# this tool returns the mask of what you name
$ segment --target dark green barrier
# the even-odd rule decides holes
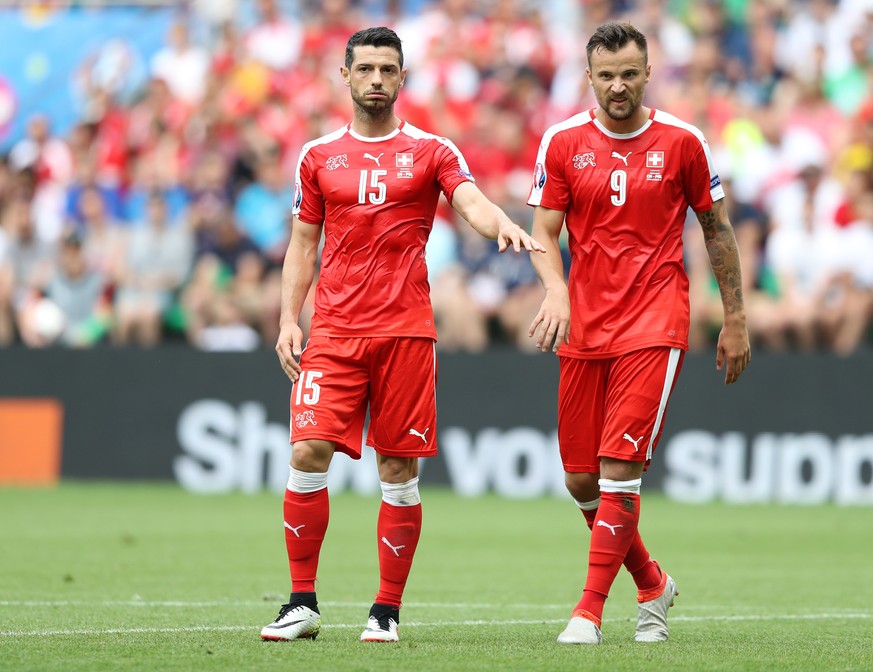
[[[62,477],[177,480],[189,489],[205,492],[283,488],[287,478],[289,385],[271,350],[250,354],[206,354],[183,348],[153,350],[36,351],[20,349],[0,350],[0,399],[57,399],[63,407]],[[715,368],[714,354],[688,355],[670,407],[663,438],[643,486],[662,489],[671,497],[687,501],[708,501],[814,503],[833,501],[850,504],[873,504],[873,356],[867,353],[843,360],[827,356],[765,355],[757,352],[741,383],[727,388]],[[496,351],[478,355],[441,355],[438,399],[440,455],[423,465],[422,484],[450,485],[457,493],[471,497],[491,490],[512,498],[564,493],[555,439],[557,368],[555,356]],[[379,484],[370,458],[357,463],[339,455],[331,467],[330,488],[375,492]],[[21,445],[0,445],[0,466],[4,451],[28,449]]]

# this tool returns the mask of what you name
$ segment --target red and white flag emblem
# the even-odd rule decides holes
[[[663,168],[664,164],[664,151],[647,151],[646,162],[646,168]]]
[[[413,168],[413,153],[396,153],[396,159],[395,163],[396,167],[407,168]]]

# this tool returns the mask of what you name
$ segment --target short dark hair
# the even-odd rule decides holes
[[[602,49],[615,53],[631,42],[635,43],[644,55],[645,62],[647,62],[647,37],[631,24],[626,22],[607,22],[598,27],[590,38],[586,48],[587,59],[590,65],[592,52]]]
[[[360,46],[387,47],[395,49],[398,53],[400,66],[402,70],[404,60],[401,41],[397,34],[389,28],[383,26],[364,29],[357,32],[350,37],[347,44],[345,54],[345,67],[350,69],[354,59],[354,48]]]

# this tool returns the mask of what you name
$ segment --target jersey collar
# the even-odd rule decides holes
[[[398,127],[393,131],[387,135],[380,137],[366,137],[359,134],[352,130],[350,122],[347,126],[347,131],[352,137],[363,142],[375,143],[391,139],[400,133],[405,124],[405,121],[401,121]]]
[[[640,135],[648,129],[652,125],[655,109],[652,107],[649,117],[643,125],[638,129],[632,132],[623,134],[611,132],[599,121],[595,115],[595,110],[591,109],[589,113],[594,124],[601,132],[609,137],[616,139],[631,139]]]

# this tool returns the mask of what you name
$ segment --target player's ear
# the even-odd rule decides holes
[[[344,66],[340,66],[340,70],[341,76],[346,86],[350,86],[351,82],[350,81],[350,73],[349,69]]]

